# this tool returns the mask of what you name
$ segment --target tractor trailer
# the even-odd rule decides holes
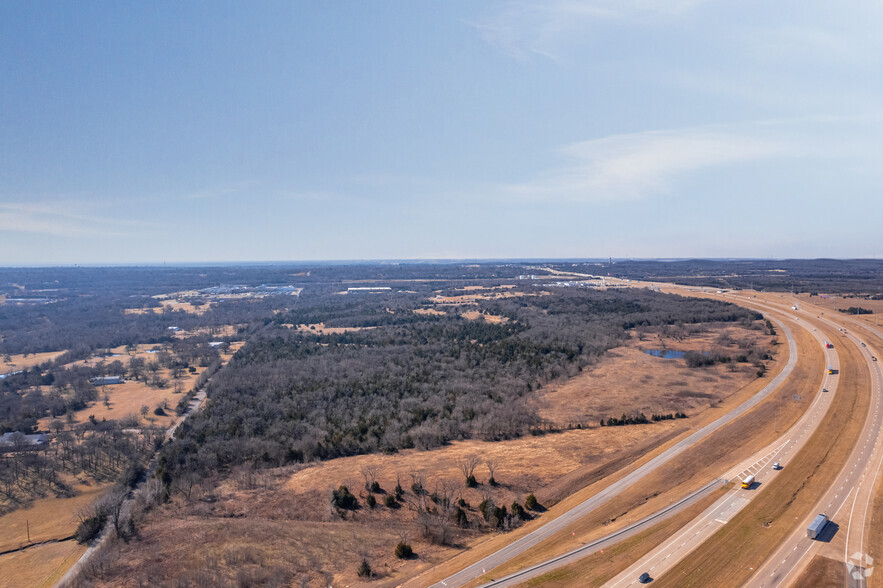
[[[828,517],[824,514],[818,514],[807,529],[807,536],[811,539],[817,539],[822,533],[828,522]]]

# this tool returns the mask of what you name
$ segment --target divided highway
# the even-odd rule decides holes
[[[755,497],[764,490],[766,485],[777,473],[771,468],[774,462],[784,463],[786,468],[791,458],[797,454],[811,436],[836,398],[838,377],[826,375],[813,403],[800,419],[786,433],[750,458],[725,474],[724,478],[741,480],[752,474],[756,480],[754,490],[745,490],[738,486],[729,492],[670,539],[657,547],[610,581],[606,586],[619,588],[638,585],[638,576],[646,572],[652,577],[659,577],[674,566],[727,523]],[[828,365],[839,370],[840,365],[836,349],[826,349]],[[825,341],[818,331],[807,329],[816,339],[820,346],[824,348]],[[826,388],[828,392],[820,392]]]
[[[878,363],[872,361],[871,354],[853,334],[847,335],[861,352],[871,373],[871,407],[859,441],[835,482],[813,511],[753,576],[748,586],[760,588],[779,585],[793,581],[800,570],[824,544],[807,538],[805,529],[817,513],[825,513],[832,521],[837,533],[845,533],[844,562],[849,562],[853,555],[864,554],[864,538],[869,522],[869,503],[883,457],[883,446],[880,442],[883,431],[883,395],[881,391],[881,371]],[[866,578],[860,569],[854,569],[855,577],[850,576],[851,585],[862,586]],[[862,557],[858,557],[856,563],[861,564]]]
[[[871,406],[859,440],[834,482],[813,511],[795,523],[795,529],[751,578],[749,585],[757,587],[779,586],[791,583],[823,543],[806,538],[806,528],[817,512],[826,512],[845,536],[843,558],[847,562],[854,553],[863,553],[871,516],[870,506],[874,488],[883,466],[883,381],[879,363],[872,360],[872,353],[853,333],[845,333],[852,345],[859,349],[871,373]],[[638,577],[645,571],[658,578],[715,533],[749,503],[776,474],[772,467],[773,462],[788,463],[800,450],[816,430],[837,396],[838,375],[826,375],[815,399],[804,415],[780,438],[721,476],[724,480],[743,479],[752,474],[759,484],[752,492],[738,488],[727,493],[693,521],[609,582],[606,586],[619,587],[638,585]],[[702,428],[644,465],[571,510],[497,552],[447,578],[434,586],[460,586],[515,557],[588,513],[715,430],[745,413],[780,385],[791,373],[798,356],[791,331],[779,320],[791,351],[788,363],[779,375],[759,393],[720,419]],[[582,558],[598,550],[621,541],[683,508],[720,484],[722,480],[717,480],[682,500],[627,527],[569,552],[492,582],[484,586],[511,586]],[[786,307],[778,302],[731,295],[727,297],[738,300],[744,305],[800,321],[797,305]],[[821,332],[804,319],[797,323],[814,337],[824,349],[825,343]],[[826,348],[826,363],[840,371],[837,349]],[[833,329],[846,330],[820,313],[812,318]],[[851,585],[863,586],[864,577],[860,568],[849,568],[856,573]],[[878,331],[863,323],[863,327],[879,336]]]
[[[434,588],[444,588],[463,585],[481,576],[487,571],[502,565],[558,532],[597,508],[640,479],[659,468],[688,448],[694,445],[725,425],[735,420],[754,407],[786,381],[797,362],[797,348],[791,331],[783,325],[782,330],[786,337],[789,350],[789,360],[781,372],[776,376],[757,394],[725,415],[698,430],[646,463],[577,506],[496,552],[448,577],[434,585]]]
[[[869,523],[869,506],[872,493],[883,462],[883,446],[880,442],[883,399],[879,364],[871,360],[871,354],[854,335],[848,334],[853,344],[860,350],[871,371],[871,407],[859,441],[837,478],[813,511],[800,520],[791,535],[755,573],[747,585],[757,587],[779,586],[793,583],[802,568],[824,544],[806,537],[806,528],[818,512],[825,512],[835,523],[829,530],[846,533],[844,560],[848,562],[854,554],[864,554],[864,539]],[[670,569],[724,525],[757,494],[737,489],[728,494],[673,537],[618,575],[607,585],[619,587],[637,585],[639,574],[646,572],[657,578]],[[808,439],[827,407],[835,396],[836,384],[826,385],[833,393],[820,395],[806,415],[783,438],[799,434],[802,439]],[[787,464],[788,458],[797,452],[799,445],[785,441],[786,449],[776,455],[776,460]],[[865,578],[860,568],[849,568],[856,575],[849,578],[852,586],[862,586]],[[775,474],[767,468],[772,458],[767,458],[766,463],[756,471],[760,482]],[[815,320],[821,320],[830,327],[843,330],[839,325],[819,316]],[[835,363],[833,350],[829,349],[832,366],[839,370],[839,362]],[[821,341],[820,334],[813,328],[813,334]],[[741,477],[755,470],[749,469]]]

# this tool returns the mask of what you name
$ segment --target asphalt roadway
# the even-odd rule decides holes
[[[826,374],[814,401],[808,410],[787,432],[750,458],[728,472],[724,477],[744,479],[749,475],[755,475],[756,481],[752,489],[734,488],[672,537],[658,546],[611,580],[604,586],[620,588],[638,585],[638,577],[645,572],[652,577],[659,577],[674,566],[728,522],[756,496],[765,489],[765,484],[773,479],[777,472],[771,468],[773,463],[780,462],[785,467],[813,434],[836,397],[838,377]],[[839,370],[839,360],[835,349],[826,349],[827,364]],[[825,341],[820,332],[807,329],[824,349]],[[827,394],[820,391],[824,388],[828,389]]]
[[[878,362],[873,362],[868,348],[860,345],[860,340],[851,333],[846,334],[862,353],[871,373],[871,406],[859,440],[838,477],[816,507],[754,575],[747,585],[760,588],[790,584],[794,581],[803,567],[836,533],[845,532],[844,562],[849,564],[847,578],[850,586],[864,586],[867,581],[864,538],[870,522],[870,502],[874,485],[883,462],[883,445],[880,441],[883,428],[883,396],[881,392],[881,370]],[[831,521],[823,534],[822,541],[810,540],[806,534],[806,528],[818,512],[826,514]]]

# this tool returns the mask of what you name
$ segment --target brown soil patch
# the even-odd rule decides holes
[[[814,588],[841,588],[847,585],[846,567],[844,563],[825,557],[817,555],[813,558],[808,566],[793,585],[796,586],[811,586]]]
[[[25,551],[12,553],[0,556],[0,588],[47,587],[53,586],[63,575],[79,558],[85,551],[87,547],[77,544],[75,540],[61,542],[49,543],[29,548]]]

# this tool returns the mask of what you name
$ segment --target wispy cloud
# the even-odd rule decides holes
[[[707,0],[559,0],[546,2],[530,2],[518,1],[507,3],[503,9],[483,19],[467,21],[469,25],[475,28],[487,43],[511,57],[523,59],[538,55],[554,60],[560,59],[560,48],[585,33],[587,29],[599,22],[603,22],[651,19],[684,13],[702,4]]]
[[[714,167],[796,154],[793,147],[778,139],[731,132],[696,129],[657,131],[618,135],[571,144],[559,150],[566,163],[533,180],[504,186],[499,191],[502,198],[530,200],[558,200],[589,202],[636,200],[651,194],[667,191],[677,179],[690,173]]]
[[[106,236],[123,236],[131,234],[132,230],[145,226],[145,223],[131,220],[123,220],[85,213],[96,203],[81,203],[83,212],[77,211],[78,203],[69,201],[59,202],[43,201],[45,202],[12,202],[0,203],[0,230],[13,232],[32,233],[52,236],[71,237],[80,237],[93,236],[99,233]]]
[[[181,198],[190,200],[197,199],[214,199],[237,194],[260,184],[256,181],[243,181],[241,182],[235,182],[196,191],[184,194]]]

